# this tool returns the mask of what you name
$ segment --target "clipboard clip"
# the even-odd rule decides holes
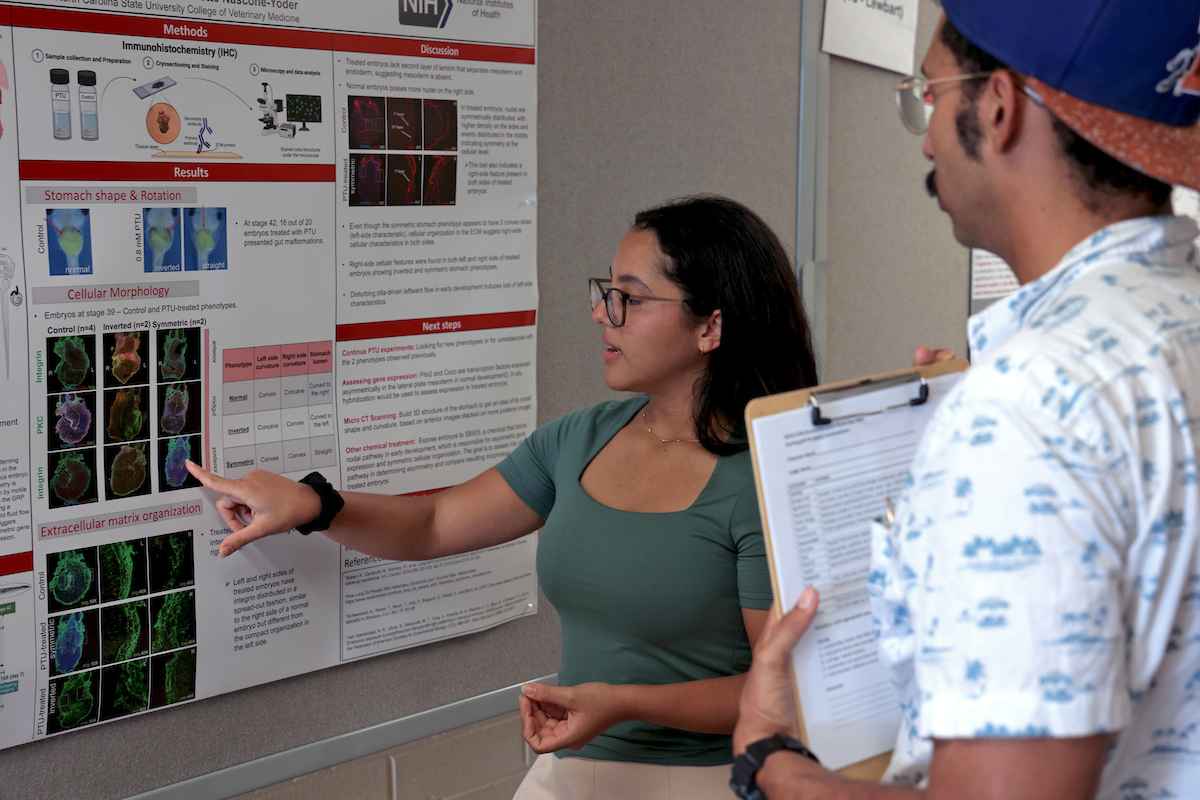
[[[824,391],[819,399],[816,393],[810,395],[808,403],[812,408],[812,422],[814,426],[828,425],[836,418],[822,416],[820,406],[821,402],[829,403],[867,393],[899,387],[909,384],[916,384],[915,390],[916,396],[904,402],[865,412],[859,412],[846,416],[863,416],[881,413],[903,407],[921,405],[928,401],[929,391],[927,381],[920,373],[915,371],[878,379],[864,379],[856,383],[830,391]]]

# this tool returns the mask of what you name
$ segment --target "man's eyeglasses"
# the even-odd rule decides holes
[[[627,307],[631,302],[635,304],[642,301],[686,302],[682,299],[674,299],[630,294],[615,288],[605,289],[602,284],[611,284],[611,278],[590,278],[589,282],[590,306],[593,311],[603,300],[610,321],[614,327],[621,327],[625,324]]]
[[[910,76],[894,87],[900,116],[905,128],[914,134],[922,134],[928,131],[928,123],[935,99],[931,86],[936,84],[976,79],[990,76],[993,72],[979,72],[933,79],[927,79],[916,75]]]

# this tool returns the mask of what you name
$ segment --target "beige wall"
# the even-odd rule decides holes
[[[519,716],[514,713],[347,763],[239,796],[233,800],[414,800],[510,800],[535,756],[525,747],[521,737]]]

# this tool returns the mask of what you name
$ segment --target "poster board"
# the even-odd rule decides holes
[[[902,370],[759,398],[747,405],[746,413],[760,512],[763,523],[777,613],[795,603],[806,580],[791,572],[795,559],[785,558],[779,547],[793,532],[780,530],[773,502],[768,500],[768,485],[780,479],[778,475],[765,475],[765,445],[760,439],[764,434],[761,423],[800,411],[813,420],[811,430],[828,432],[835,436],[849,433],[846,429],[839,431],[840,423],[817,422],[817,413],[825,414],[823,400],[819,405],[813,402],[816,397],[857,395],[851,399],[839,400],[846,403],[858,403],[858,407],[846,410],[847,425],[869,418],[888,428],[886,433],[891,434],[888,419],[891,412],[924,404],[933,397],[925,382],[962,372],[968,365],[965,360],[952,360],[913,369]],[[839,773],[858,780],[878,781],[890,761],[890,751],[836,768]],[[800,738],[820,753],[821,745],[813,743],[809,726],[805,719],[803,699],[800,695],[797,672],[804,669],[825,671],[824,653],[820,664],[813,662],[797,663],[793,672],[793,692]],[[845,564],[862,558],[853,556],[853,551],[862,549],[862,539],[869,539],[870,518],[842,520],[842,527],[854,528],[854,542],[844,540],[837,544],[838,558]],[[799,472],[814,454],[808,451],[807,438],[801,437],[793,443],[802,449],[783,459],[776,458],[768,459],[772,470],[795,463]],[[809,492],[789,486],[786,500],[791,518],[799,516],[807,520],[817,512],[794,495],[796,491]],[[804,549],[808,554],[799,556],[815,570],[824,559],[815,553],[824,542],[796,543],[797,550]],[[861,740],[883,737],[880,741],[890,741],[895,732],[882,731],[875,723],[867,723],[862,731]],[[909,463],[906,458],[890,470],[893,474],[890,482],[902,487]],[[843,576],[842,580],[854,584],[853,589],[861,582],[861,592],[866,592],[867,575],[864,570],[857,578]],[[890,451],[896,451],[899,439],[889,434],[879,441]],[[919,382],[920,392],[916,401],[911,398],[910,392],[914,379]],[[873,443],[860,443],[852,434],[843,438],[856,443],[849,447],[872,447]],[[888,405],[873,404],[871,394],[886,396]],[[859,710],[860,717],[866,713],[858,698],[848,697]],[[860,643],[853,645],[859,654],[853,657],[859,660],[867,645]],[[826,623],[831,630],[841,622],[825,621],[820,615],[816,624]],[[850,513],[840,502],[838,516],[844,518]],[[807,641],[803,640],[793,653],[793,658],[803,649]],[[871,635],[869,628],[867,632],[854,635],[855,641]],[[910,437],[910,449],[915,448],[919,435],[919,427],[916,438]],[[888,702],[875,697],[871,705],[879,706]],[[876,505],[883,505],[882,495],[871,500]],[[834,459],[844,464],[840,449]],[[862,750],[861,744],[855,744],[852,750]],[[817,539],[822,535],[814,532],[810,538]],[[875,451],[859,449],[859,453],[871,453]],[[831,598],[823,598],[822,602],[827,604]],[[847,676],[843,682],[850,682],[852,678]]]
[[[351,552],[322,537],[280,536],[223,561],[214,548],[227,532],[207,493],[180,469],[186,457],[234,479],[257,467],[296,477],[318,469],[340,488],[397,494],[430,492],[468,479],[500,459],[532,430],[536,417],[536,16],[532,1],[477,9],[436,2],[327,4],[294,0],[266,3],[99,3],[97,12],[60,0],[0,6],[0,173],[9,177],[0,196],[0,277],[4,365],[0,442],[0,749],[384,653],[479,631],[537,612],[532,536],[486,551],[423,564],[386,562]]]

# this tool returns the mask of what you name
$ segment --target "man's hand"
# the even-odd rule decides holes
[[[619,687],[603,683],[586,683],[570,687],[560,687],[537,683],[529,683],[524,685],[520,702],[520,710],[523,722],[523,736],[533,750],[540,754],[566,749],[577,750],[589,743],[598,735],[624,719],[619,693]]]
[[[741,696],[738,722],[733,735],[733,746],[735,755],[741,754],[748,745],[779,733],[794,737],[798,736],[791,678],[791,652],[816,615],[819,601],[817,591],[808,587],[801,596],[798,605],[780,619],[773,606],[765,629],[754,652],[753,662]]]
[[[952,360],[957,357],[953,350],[945,349],[932,349],[926,346],[919,346],[915,352],[913,362],[914,367],[924,366],[945,361]]]

